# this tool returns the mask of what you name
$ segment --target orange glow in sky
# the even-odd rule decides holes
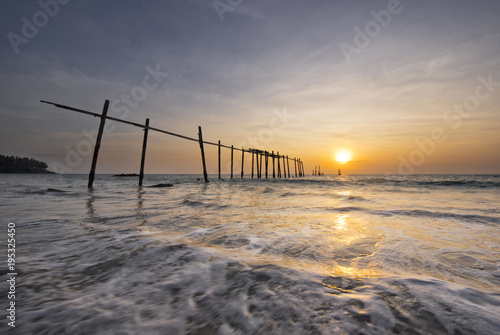
[[[319,165],[325,174],[384,174],[455,174],[500,173],[500,65],[499,26],[500,0],[484,2],[443,0],[437,1],[389,1],[390,7],[384,1],[315,1],[313,7],[307,2],[263,2],[247,1],[222,13],[203,1],[172,1],[139,3],[125,0],[116,12],[116,5],[106,1],[88,5],[75,2],[61,9],[61,16],[53,19],[34,36],[27,36],[23,17],[30,19],[40,10],[38,4],[11,1],[3,9],[2,23],[9,35],[0,46],[3,66],[0,70],[0,120],[0,154],[33,158],[47,162],[49,170],[61,173],[89,173],[99,120],[39,103],[45,100],[101,114],[105,100],[110,100],[109,116],[142,125],[149,118],[151,127],[198,139],[198,126],[202,127],[204,141],[222,144],[221,155],[222,174],[229,175],[231,168],[231,147],[264,150],[299,159],[309,172]],[[126,124],[106,121],[96,173],[139,173],[143,142],[143,130]],[[152,131],[148,137],[145,174],[202,173],[199,143]],[[218,147],[208,144],[205,149],[207,173],[218,173]],[[233,152],[234,173],[243,160],[245,174],[251,173],[252,155]],[[113,13],[113,20],[103,20],[96,13]],[[400,14],[386,17],[389,9]],[[102,45],[111,46],[102,53]]]

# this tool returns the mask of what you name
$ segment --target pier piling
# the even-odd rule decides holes
[[[242,146],[242,156],[241,171],[241,179],[243,179],[244,175],[244,152],[245,152]]]
[[[105,100],[105,102],[102,113],[100,117],[101,118],[95,145],[93,156],[90,173],[89,174],[88,188],[92,188],[95,177],[95,173],[97,162],[100,147],[104,128],[105,123],[109,106],[109,100]]]
[[[221,142],[219,139],[218,144],[218,179],[221,179]]]
[[[199,126],[198,128],[199,134],[198,132],[199,138],[199,143],[201,151],[202,159],[203,170],[204,180],[207,184],[209,182],[206,167],[205,155],[204,148],[204,144],[203,139],[201,126]]]
[[[269,152],[265,151],[265,176],[267,180],[268,178],[268,153]]]
[[[280,160],[279,152],[277,152],[277,172],[278,178],[281,178]]]
[[[288,178],[291,178],[290,175],[289,159],[288,155],[287,154],[286,158],[287,166],[288,174]]]
[[[254,176],[254,151],[255,150],[251,149],[252,156],[251,171],[251,177],[253,180]]]
[[[149,118],[146,118],[144,130],[143,145],[142,150],[141,161],[139,179],[139,186],[142,186],[144,174],[145,157],[146,153],[148,135],[149,125]]]
[[[233,179],[233,158],[234,148],[232,144],[231,147],[231,165],[230,178]]]
[[[220,140],[216,143],[203,140],[202,128],[198,125],[198,139],[160,129],[150,126],[150,119],[146,118],[145,124],[141,124],[133,122],[107,115],[109,107],[109,100],[105,100],[104,106],[101,114],[88,111],[56,103],[41,100],[42,103],[50,104],[56,107],[100,118],[100,123],[95,144],[92,162],[89,175],[88,187],[92,189],[95,176],[98,156],[104,130],[106,119],[140,128],[144,131],[140,168],[139,181],[139,187],[143,184],[145,160],[147,145],[149,131],[154,131],[191,141],[198,142],[201,152],[203,173],[205,182],[209,182],[208,178],[205,155],[204,144],[218,146],[218,178],[221,179],[221,149],[226,148],[231,149],[231,178],[233,178],[234,168],[234,150],[242,151],[241,178],[244,179],[244,166],[245,152],[252,153],[251,179],[256,173],[258,178],[262,178],[262,171],[265,163],[265,176],[268,180],[270,172],[269,160],[272,159],[273,178],[291,178],[289,156],[281,155],[277,152],[272,151],[271,153],[265,150],[253,149],[235,148],[233,145],[229,146],[221,144]],[[294,158],[295,168],[295,175],[304,176],[304,166],[300,159]]]

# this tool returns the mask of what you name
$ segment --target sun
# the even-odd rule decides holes
[[[350,161],[352,156],[350,152],[346,150],[341,150],[343,151],[338,151],[335,156],[336,161],[342,164],[343,164]]]

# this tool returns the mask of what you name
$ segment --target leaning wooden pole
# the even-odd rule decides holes
[[[95,145],[92,162],[91,169],[89,175],[88,188],[92,188],[95,176],[95,172],[97,163],[98,156],[102,138],[103,133],[107,114],[109,105],[109,100],[105,100],[105,102],[101,116],[100,125],[99,127]]]
[[[241,171],[241,179],[243,179],[244,175],[244,152],[245,152],[242,146],[242,156]]]
[[[295,166],[295,176],[297,179],[298,174],[297,176],[297,162],[296,157],[292,160],[294,160]]]
[[[221,179],[221,142],[219,139],[218,144],[218,178]]]
[[[201,151],[202,158],[203,172],[205,182],[209,182],[206,168],[206,164],[204,148],[204,144],[203,139],[201,126],[198,127],[199,133],[198,132],[199,139],[199,143]]]
[[[148,135],[149,125],[149,118],[146,118],[144,130],[143,145],[142,150],[141,161],[139,179],[139,186],[142,186],[144,174],[144,169],[146,152]]]

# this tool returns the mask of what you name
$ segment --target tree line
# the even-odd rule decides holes
[[[48,166],[45,162],[36,160],[32,158],[14,156],[10,156],[0,155],[0,173],[51,173],[48,169],[47,171]]]

